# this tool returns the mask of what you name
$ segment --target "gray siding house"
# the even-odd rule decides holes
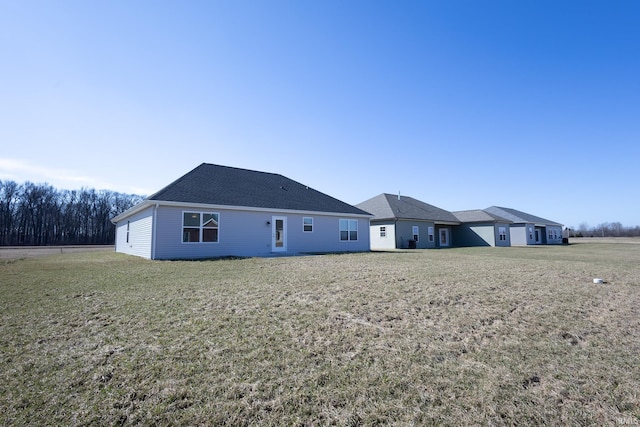
[[[493,206],[484,210],[485,212],[509,222],[510,237],[512,245],[549,245],[562,244],[562,224],[529,214],[524,212],[509,208]]]
[[[384,193],[356,205],[357,207],[374,215],[370,222],[370,234],[371,250],[377,250],[411,248],[441,248],[453,246],[454,235],[453,231],[461,222],[450,212],[407,196],[394,195]]]
[[[495,216],[483,210],[465,210],[452,212],[461,223],[456,232],[456,240],[457,246],[497,246],[506,247],[511,245],[510,233],[509,231],[511,222]]]
[[[194,169],[132,208],[112,219],[116,227],[116,251],[151,259],[198,259],[228,256],[270,256],[276,254],[293,255],[303,253],[368,251],[370,247],[369,234],[369,213],[283,176],[277,174],[203,163]]]

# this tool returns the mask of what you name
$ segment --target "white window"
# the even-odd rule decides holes
[[[130,222],[128,221],[127,220],[126,237],[126,243],[129,243],[130,227]]]
[[[506,227],[499,227],[498,232],[500,242],[501,241],[506,241]]]
[[[413,241],[418,242],[419,240],[419,227],[417,226],[412,226]]]
[[[533,228],[529,227],[529,240],[533,240]]]
[[[548,232],[548,236],[549,240],[552,240],[553,238],[553,230],[549,229]]]
[[[381,226],[380,229],[380,237],[382,238],[386,237],[386,228],[385,226]]]
[[[358,220],[341,219],[339,220],[340,238],[341,241],[358,241]]]
[[[183,212],[183,224],[182,243],[204,243],[218,242],[219,220],[219,214],[210,212]]]
[[[312,232],[313,230],[313,218],[311,217],[304,217],[303,220],[303,231],[306,232]]]
[[[428,227],[428,241],[430,242],[434,242],[434,227]]]

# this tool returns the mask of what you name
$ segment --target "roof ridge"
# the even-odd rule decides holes
[[[197,167],[194,170],[202,166],[212,166],[222,168],[230,169],[255,173],[267,174],[279,176],[287,178],[285,176],[279,173],[273,172],[263,171],[251,169],[232,166],[223,165],[219,164],[204,162]]]

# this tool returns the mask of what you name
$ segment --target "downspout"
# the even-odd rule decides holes
[[[156,258],[156,240],[157,218],[157,212],[159,205],[157,202],[154,206],[153,210],[152,223],[152,231],[151,258],[152,260]]]
[[[397,224],[398,220],[397,218],[394,222],[394,229],[395,249],[401,249],[403,245],[401,241],[400,243],[400,248],[398,248],[398,241]]]
[[[115,237],[114,248],[114,252],[117,252],[118,240],[117,238],[118,234],[118,224],[119,223],[111,221],[115,226]]]

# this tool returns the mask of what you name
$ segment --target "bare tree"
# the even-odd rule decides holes
[[[115,239],[115,228],[110,221],[111,218],[128,209],[143,199],[141,196],[122,194],[106,190],[96,191],[92,189],[66,190],[59,191],[47,184],[36,184],[29,182],[19,185],[12,181],[0,182],[0,245],[41,245],[64,244],[112,244]]]

